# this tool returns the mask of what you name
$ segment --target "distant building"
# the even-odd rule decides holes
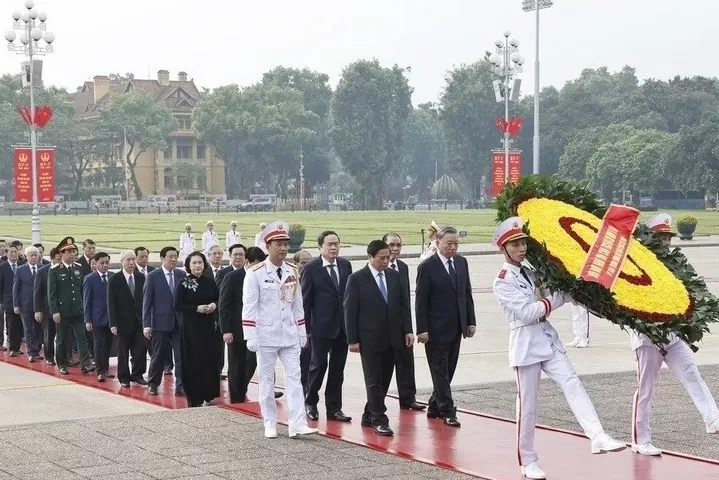
[[[178,130],[168,137],[168,148],[163,150],[149,148],[138,158],[135,172],[142,195],[174,195],[184,198],[197,198],[204,194],[219,195],[225,194],[225,168],[223,160],[216,156],[212,146],[200,141],[192,128],[192,111],[203,95],[185,72],[179,72],[176,80],[171,80],[168,70],[158,70],[157,79],[141,79],[99,75],[86,82],[73,94],[76,119],[90,121],[99,117],[101,109],[115,96],[135,91],[146,92],[169,107],[178,121]],[[195,162],[204,167],[204,175],[199,175],[197,171],[190,173],[191,169],[174,168],[178,162]],[[122,155],[123,140],[120,136],[116,145],[116,155],[119,160]],[[124,161],[117,165],[124,167]]]

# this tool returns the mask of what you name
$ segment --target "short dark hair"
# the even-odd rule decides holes
[[[229,254],[232,254],[233,250],[237,248],[241,248],[244,252],[246,256],[247,252],[247,248],[243,245],[239,243],[238,243],[231,245],[228,250]]]
[[[160,257],[164,259],[165,258],[167,253],[171,251],[178,253],[178,251],[175,247],[171,246],[165,246],[167,247],[163,247],[160,252]]]
[[[247,249],[246,254],[246,259],[251,263],[259,261],[263,261],[266,259],[266,255],[262,249],[258,247],[254,246]]]
[[[326,230],[322,232],[321,232],[318,237],[318,246],[323,246],[326,237],[330,235],[336,235],[339,241],[340,239],[339,235],[334,231],[332,230]]]
[[[7,243],[7,240],[3,238],[4,239],[0,239],[0,242]]]
[[[60,253],[57,249],[56,247],[52,247],[50,251],[50,257],[53,258]]]
[[[110,259],[110,255],[104,252],[97,252],[91,259],[96,261],[96,262],[102,259],[102,258],[106,258]]]
[[[203,263],[203,270],[207,267],[208,263],[206,258],[204,254],[202,252],[198,251],[193,251],[193,252],[189,254],[186,258],[184,264],[185,270],[189,275],[190,273],[190,264],[192,257],[199,257],[202,259]]]
[[[95,242],[91,239],[88,238],[83,241],[83,247],[92,246],[96,245],[95,244]]]
[[[387,243],[388,238],[392,237],[396,237],[400,239],[401,242],[402,240],[402,239],[400,235],[398,233],[394,232],[389,232],[385,234],[384,234],[382,238],[382,241],[386,243]]]
[[[367,249],[367,254],[373,257],[375,257],[381,250],[385,249],[389,249],[389,246],[382,240],[373,240],[368,244]]]
[[[37,244],[33,244],[33,246],[39,249],[40,249],[40,248],[44,250],[44,247],[42,243],[35,243]]]
[[[135,256],[136,255],[137,255],[142,251],[148,252],[149,255],[149,251],[146,247],[142,246],[139,246],[134,249]]]
[[[9,245],[10,247],[14,247],[17,249],[18,249],[22,248],[23,244],[21,241],[17,240],[13,240]]]

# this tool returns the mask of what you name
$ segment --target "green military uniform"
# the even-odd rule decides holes
[[[69,331],[72,330],[76,339],[83,373],[91,371],[87,340],[85,333],[82,289],[83,283],[82,266],[74,262],[67,266],[64,260],[50,268],[48,275],[48,304],[51,315],[60,314],[60,321],[57,325],[56,342],[56,362],[61,374],[67,374],[68,363],[66,342],[69,335]],[[73,237],[67,237],[57,246],[57,251],[61,253],[71,250],[77,251]]]

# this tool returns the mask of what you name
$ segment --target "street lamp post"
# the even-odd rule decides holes
[[[41,230],[38,201],[37,156],[37,127],[35,123],[34,77],[34,56],[52,53],[55,36],[52,32],[46,31],[47,14],[35,11],[33,0],[26,0],[24,4],[26,11],[22,12],[18,11],[13,12],[13,29],[5,32],[5,38],[8,42],[8,50],[28,57],[29,61],[27,67],[30,102],[30,133],[31,155],[32,193],[33,202],[32,217],[32,243],[41,243]],[[19,38],[20,44],[14,44],[17,37],[16,30],[20,32]],[[40,44],[43,39],[45,44]]]
[[[304,175],[303,152],[302,146],[300,144],[300,170],[299,168],[300,180],[300,209],[304,211],[305,201],[305,190]]]
[[[540,122],[539,118],[540,88],[540,62],[539,58],[540,30],[540,10],[551,7],[553,4],[552,0],[523,0],[523,11],[535,12],[535,67],[534,90],[534,124],[533,147],[533,174],[540,174],[540,141],[539,128]]]
[[[504,33],[504,40],[495,40],[496,53],[491,55],[489,59],[494,68],[495,72],[503,78],[503,86],[502,93],[504,101],[505,111],[505,123],[509,124],[509,109],[510,95],[518,97],[518,92],[510,92],[513,80],[517,74],[521,73],[524,60],[518,52],[519,43],[515,38],[510,39],[511,32],[507,29]],[[505,164],[504,170],[505,184],[509,183],[509,151],[510,147],[509,136],[510,136],[509,129],[505,127],[504,132]]]

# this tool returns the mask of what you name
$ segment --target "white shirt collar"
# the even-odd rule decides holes
[[[169,275],[174,273],[174,269],[173,271],[169,271],[163,266],[161,267],[165,276]]]
[[[373,277],[376,280],[379,273],[382,273],[373,268],[373,266],[372,265],[368,263],[368,265],[367,265],[371,272]]]
[[[330,262],[326,259],[324,257],[320,257],[322,258],[323,266],[323,268],[325,268],[330,265],[337,265],[337,263],[336,258],[334,263]]]
[[[441,261],[443,265],[447,266],[447,263],[450,259],[444,256],[438,251],[437,250],[437,254]],[[453,262],[454,264],[454,259]]]
[[[123,269],[122,268],[122,272],[125,278],[129,285],[129,280],[130,276],[134,274],[134,271],[133,274],[131,274],[128,273]]]
[[[397,263],[397,259],[395,259],[395,260],[389,263],[388,268],[391,269],[394,264],[396,270],[399,271],[399,264]]]

